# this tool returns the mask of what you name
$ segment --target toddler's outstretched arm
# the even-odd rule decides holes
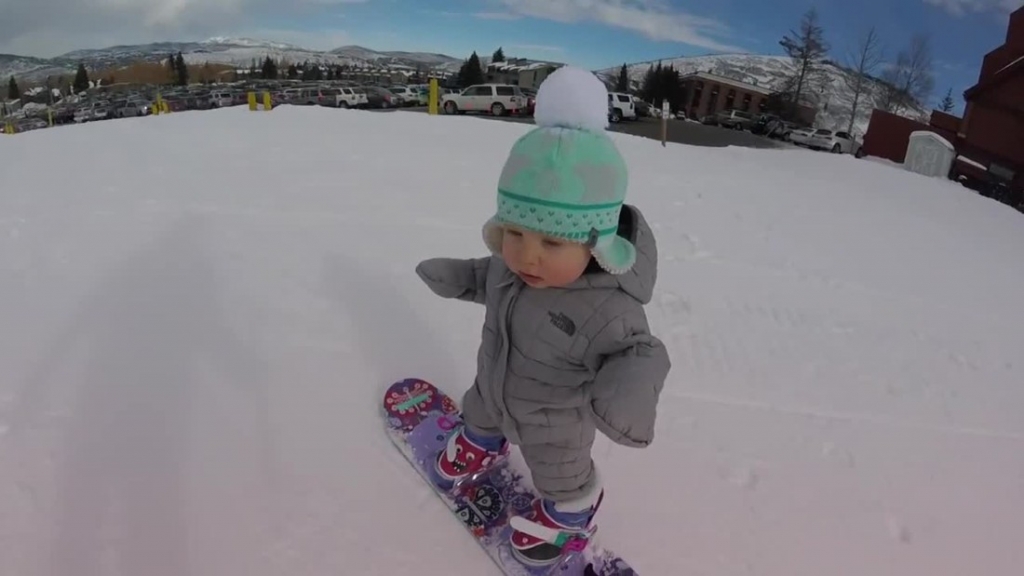
[[[590,391],[590,408],[598,429],[616,443],[631,447],[646,447],[653,441],[657,403],[671,365],[665,346],[659,339],[650,334],[645,314],[633,312],[616,317],[598,334],[591,347],[591,352],[597,354],[599,367]]]
[[[473,259],[434,258],[423,261],[417,266],[416,271],[419,276],[434,293],[444,298],[452,298],[484,304],[486,299],[486,278],[491,257]]]

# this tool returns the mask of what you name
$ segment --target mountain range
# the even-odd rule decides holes
[[[90,70],[109,70],[143,61],[156,62],[165,61],[169,55],[181,52],[188,64],[225,64],[248,68],[253,60],[262,60],[269,55],[272,59],[300,63],[307,61],[331,65],[341,65],[402,68],[457,71],[463,60],[442,54],[395,51],[378,51],[358,46],[344,46],[328,51],[312,50],[289,44],[245,38],[216,37],[204,41],[194,42],[163,42],[140,45],[115,46],[101,49],[78,50],[49,59],[16,55],[0,54],[0,79],[11,76],[31,82],[43,81],[49,76],[73,74],[81,62]]]
[[[169,54],[181,53],[189,64],[224,64],[246,67],[267,57],[297,63],[308,61],[322,64],[455,71],[461,66],[463,59],[442,54],[396,51],[378,51],[359,46],[344,46],[328,51],[309,50],[295,45],[245,38],[214,37],[200,42],[167,42],[74,51],[51,59],[0,54],[0,78],[11,76],[29,81],[44,81],[47,77],[73,73],[81,61],[89,70],[108,70],[143,61],[158,62],[166,60]],[[663,66],[672,66],[682,74],[703,71],[772,89],[779,89],[793,74],[796,65],[790,58],[782,56],[739,54],[719,55],[660,59]],[[816,124],[820,127],[846,130],[852,106],[852,93],[848,86],[853,76],[848,70],[828,63],[810,91],[810,99],[818,105],[819,112]],[[884,85],[880,81],[870,80],[855,118],[853,131],[863,134],[866,130],[872,109],[882,103]],[[647,70],[658,61],[629,64],[627,68],[630,79],[639,84]],[[594,72],[613,84],[619,73],[619,66]],[[927,118],[927,109],[914,109],[905,114],[910,117]]]

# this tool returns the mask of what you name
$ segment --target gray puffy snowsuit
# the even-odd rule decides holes
[[[478,435],[504,435],[511,443],[519,445],[539,494],[556,502],[588,497],[598,482],[590,453],[597,429],[619,444],[644,448],[653,441],[657,402],[671,363],[662,342],[650,334],[643,305],[650,301],[657,276],[657,251],[654,236],[638,209],[624,205],[618,233],[631,241],[637,249],[637,261],[630,271],[616,276],[593,267],[567,288],[530,289],[496,256],[474,259],[435,258],[419,263],[417,273],[438,296],[486,304],[476,380],[461,400],[465,423]]]

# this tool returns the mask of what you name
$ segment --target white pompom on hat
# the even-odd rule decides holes
[[[542,82],[537,94],[534,115],[535,123],[542,127],[559,127],[603,132],[608,126],[608,92],[606,86],[593,73],[580,68],[565,66],[555,71]]]

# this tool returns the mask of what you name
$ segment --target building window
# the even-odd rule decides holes
[[[702,96],[704,85],[702,81],[697,81],[694,86],[695,86],[691,103],[691,108],[699,108]]]
[[[752,96],[748,91],[748,93],[744,93],[742,101],[742,105],[741,107],[742,111],[749,111],[751,106]]]
[[[716,84],[712,87],[709,100],[708,99],[707,112],[708,114],[712,114],[716,112],[717,108],[717,103],[720,86]]]
[[[728,110],[733,109],[736,95],[736,91],[733,89],[729,89],[726,96],[725,105],[725,109]]]

